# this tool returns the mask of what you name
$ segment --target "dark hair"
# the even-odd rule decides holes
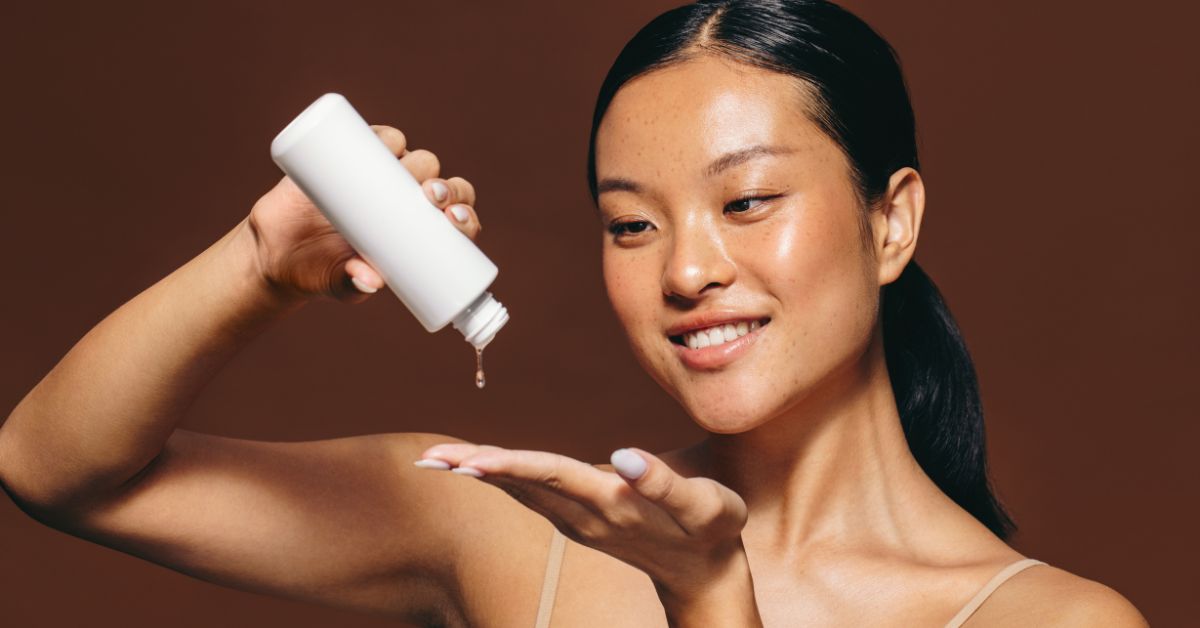
[[[919,169],[914,117],[898,58],[893,48],[866,23],[837,5],[821,0],[704,0],[664,12],[640,30],[621,51],[602,84],[593,118],[588,155],[588,182],[594,203],[598,199],[594,144],[600,123],[618,89],[637,76],[703,54],[714,54],[795,77],[808,100],[810,118],[839,146],[850,164],[850,174],[863,209],[859,222],[864,237],[870,242],[869,212],[884,195],[891,175],[903,166]],[[906,439],[916,461],[941,490],[1003,540],[1017,527],[994,495],[988,479],[984,419],[973,363],[955,322],[935,285],[912,258],[909,262],[897,280],[881,288],[881,312],[887,366]]]

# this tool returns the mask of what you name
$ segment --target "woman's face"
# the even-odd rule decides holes
[[[708,432],[744,432],[784,412],[815,392],[852,379],[876,327],[880,269],[862,238],[848,163],[838,148],[804,113],[806,100],[795,78],[706,55],[634,78],[618,91],[597,132],[596,159],[600,216],[604,225],[603,266],[607,293],[640,363]]]

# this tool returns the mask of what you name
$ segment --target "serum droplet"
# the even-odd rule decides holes
[[[475,375],[475,383],[478,389],[483,389],[486,383],[485,376],[483,369],[482,357],[483,347],[476,347],[477,361],[477,369]]]

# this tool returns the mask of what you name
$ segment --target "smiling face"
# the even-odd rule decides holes
[[[708,432],[744,432],[788,410],[815,392],[853,375],[876,330],[881,269],[859,226],[861,208],[851,182],[849,165],[840,148],[805,115],[807,98],[796,78],[706,54],[636,77],[618,90],[597,132],[595,157],[600,216],[604,226],[603,265],[607,293],[639,362]]]

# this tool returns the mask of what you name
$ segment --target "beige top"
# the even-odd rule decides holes
[[[565,537],[558,529],[554,527],[536,621],[536,628],[548,628],[553,607],[565,545]],[[1031,558],[1024,558],[1016,561],[1008,565],[995,574],[961,609],[946,625],[945,628],[959,628],[1002,583],[1017,573],[1030,566],[1047,563]]]

